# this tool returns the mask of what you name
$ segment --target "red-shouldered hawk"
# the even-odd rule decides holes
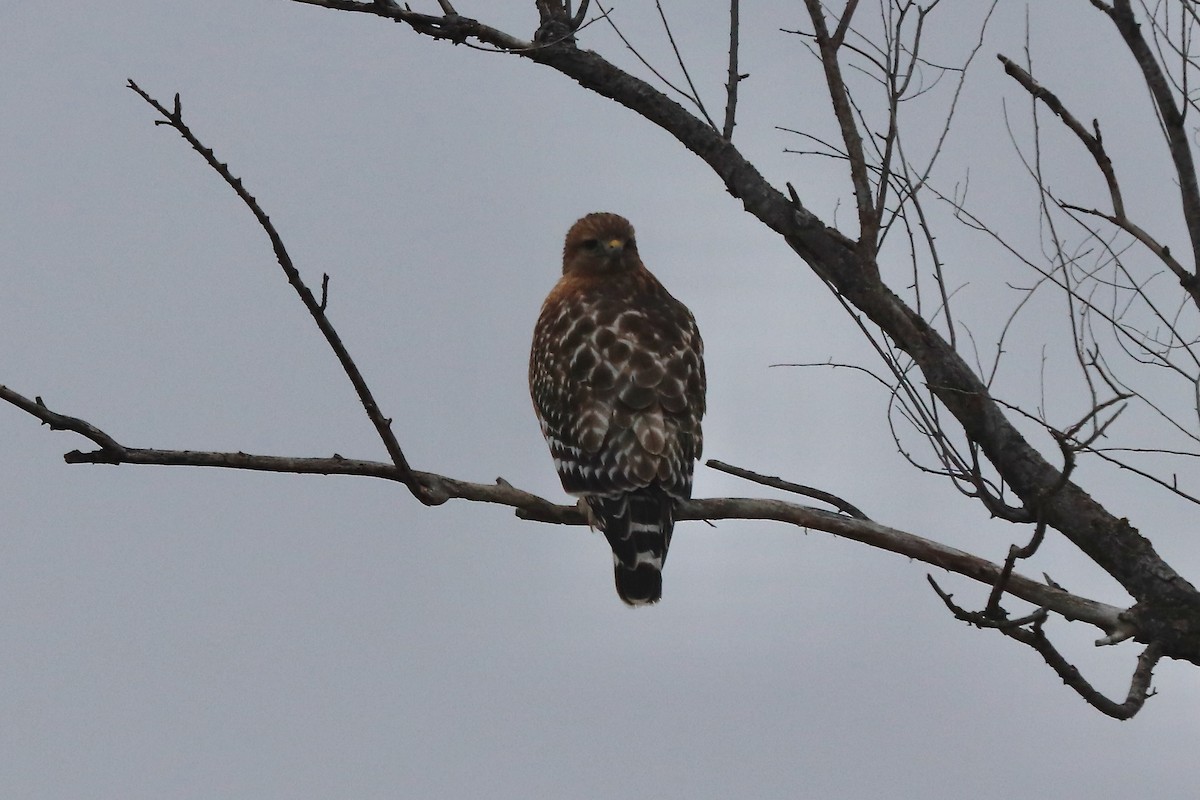
[[[632,226],[626,219],[611,213],[591,213],[575,223],[567,234],[563,255],[563,276],[545,300],[534,331],[529,370],[530,393],[564,490],[586,500],[594,525],[604,533],[613,550],[616,589],[622,600],[631,605],[652,604],[661,598],[661,571],[673,531],[675,503],[691,497],[693,467],[702,450],[701,419],[705,410],[705,378],[702,341],[692,315],[645,267],[639,256]]]

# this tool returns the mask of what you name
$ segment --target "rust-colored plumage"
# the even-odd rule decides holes
[[[650,604],[661,598],[661,570],[672,536],[675,502],[691,497],[693,467],[702,450],[701,420],[705,409],[705,379],[702,341],[691,313],[641,263],[632,226],[618,214],[592,213],[577,221],[567,235],[563,255],[563,275],[544,302],[534,333],[529,370],[530,393],[564,490],[587,500],[595,525],[603,531],[613,550],[617,594],[630,605]]]

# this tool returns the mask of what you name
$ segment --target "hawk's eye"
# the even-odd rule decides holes
[[[599,243],[597,239],[593,238],[589,238],[584,240],[581,244],[584,250],[591,251],[596,251],[599,247]]]

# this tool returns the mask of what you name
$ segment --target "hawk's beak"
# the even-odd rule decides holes
[[[613,239],[602,243],[607,255],[619,255],[623,249],[625,243],[620,239]]]

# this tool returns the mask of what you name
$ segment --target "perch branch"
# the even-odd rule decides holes
[[[818,530],[902,555],[973,579],[990,586],[997,581],[1002,567],[989,561],[920,536],[866,520],[774,499],[710,498],[680,503],[677,520],[772,520],[812,530]],[[210,467],[299,474],[350,475],[380,478],[407,484],[407,478],[395,464],[346,458],[336,454],[325,458],[297,458],[225,452],[129,448],[89,422],[52,411],[43,404],[0,385],[0,397],[54,428],[80,434],[100,448],[91,452],[71,451],[63,457],[70,464],[125,464]],[[576,505],[558,505],[499,479],[493,484],[472,483],[432,473],[411,471],[411,478],[418,483],[431,506],[454,499],[497,504],[514,508],[522,519],[557,524],[583,525],[588,523]],[[1120,608],[1074,595],[1013,572],[1006,584],[1006,592],[1030,603],[1095,626],[1107,633],[1105,642],[1126,638],[1130,627]]]

